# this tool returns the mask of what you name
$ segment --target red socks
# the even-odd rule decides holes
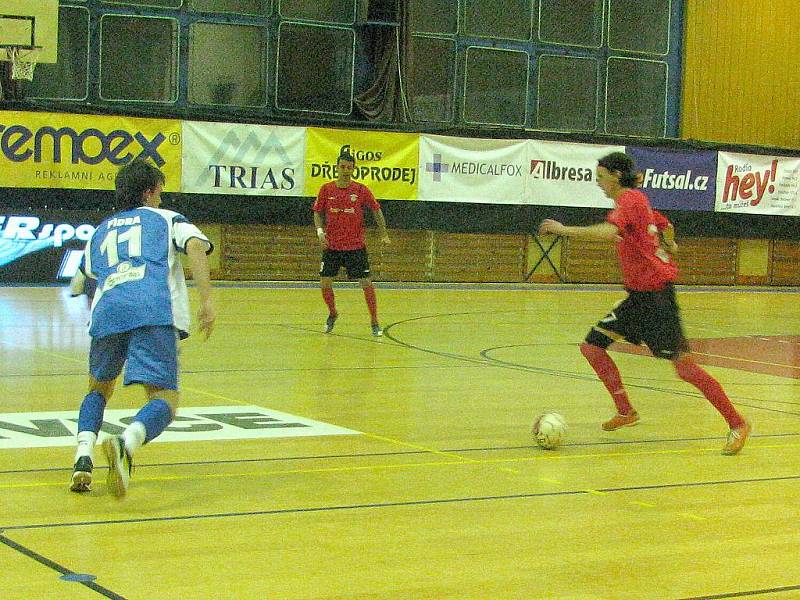
[[[744,424],[744,420],[734,407],[718,382],[690,358],[685,356],[674,363],[675,369],[680,378],[696,387],[725,419],[731,429],[739,428]]]
[[[376,295],[374,287],[370,285],[364,288],[363,289],[366,302],[371,318],[372,324],[378,324],[377,311],[377,306]],[[335,316],[338,314],[336,309],[333,288],[321,288],[323,298],[329,310],[330,315]]]
[[[372,324],[378,324],[377,311],[377,306],[375,290],[373,286],[369,284],[369,286],[363,288],[365,298],[371,318]]]
[[[606,388],[611,395],[619,414],[624,415],[629,415],[634,411],[629,402],[627,394],[622,383],[618,369],[613,361],[604,348],[602,348],[585,342],[580,345],[580,350],[598,376],[604,384]]]
[[[321,288],[323,298],[329,310],[329,314],[332,316],[336,316],[337,314],[334,297],[334,293],[332,288]]]

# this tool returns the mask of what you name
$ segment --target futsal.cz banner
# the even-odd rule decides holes
[[[696,151],[677,150],[649,147],[629,147],[626,152],[636,162],[636,167],[643,175],[642,189],[648,196],[653,207],[661,210],[713,211],[715,206],[717,165],[717,152],[704,150]]]

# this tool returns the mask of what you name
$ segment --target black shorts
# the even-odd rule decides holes
[[[639,346],[643,341],[657,358],[674,359],[679,353],[688,352],[689,348],[684,333],[673,285],[669,282],[663,290],[643,292],[633,291],[605,317],[601,319],[587,336],[586,341],[606,348],[613,341],[625,340]]]
[[[327,249],[323,251],[320,272],[320,277],[335,277],[339,272],[342,266],[344,266],[350,279],[361,279],[370,277],[370,269],[367,252],[365,248],[354,250],[333,250]]]

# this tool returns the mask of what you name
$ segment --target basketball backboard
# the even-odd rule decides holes
[[[58,29],[58,0],[1,0],[0,5],[0,60],[7,60],[6,50],[12,46],[21,46],[21,57],[40,63],[57,63]]]

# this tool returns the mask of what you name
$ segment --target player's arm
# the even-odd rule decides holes
[[[209,249],[209,243],[199,238],[191,238],[186,244],[186,250],[193,278],[200,296],[200,308],[198,312],[199,330],[204,333],[206,340],[211,335],[215,319],[215,313],[211,298],[210,270],[206,253]]]
[[[669,253],[674,254],[678,251],[678,246],[675,240],[675,230],[674,225],[670,222],[668,218],[656,210],[653,210],[654,221],[659,233],[660,240],[662,245]]]
[[[314,211],[313,216],[314,224],[317,236],[321,247],[325,250],[328,246],[327,240],[323,224],[322,217],[320,212]]]
[[[619,239],[619,230],[617,226],[609,222],[598,223],[588,226],[567,226],[557,221],[550,219],[545,219],[539,227],[539,234],[552,234],[565,237],[572,237],[584,239],[607,241],[615,241]]]
[[[388,244],[390,241],[387,230],[386,225],[385,218],[380,208],[376,208],[378,209],[373,209],[373,213],[378,229],[381,242]]]

